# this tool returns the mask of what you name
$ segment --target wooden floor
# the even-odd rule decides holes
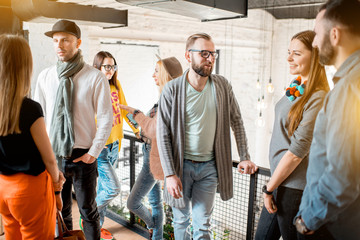
[[[116,240],[144,240],[147,239],[137,234],[117,223],[108,218],[105,218],[105,221],[103,227],[109,230],[113,235]],[[74,201],[73,204],[73,223],[74,229],[80,229],[79,226],[79,220],[80,216],[77,205],[76,201]],[[1,237],[0,235],[0,240],[5,240],[5,236],[3,234]]]

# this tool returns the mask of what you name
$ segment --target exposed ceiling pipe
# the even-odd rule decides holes
[[[120,39],[126,42],[127,40],[134,41],[148,42],[153,44],[157,44],[159,42],[165,42],[169,43],[169,42],[183,45],[186,41],[186,37],[182,34],[173,34],[169,35],[168,33],[156,32],[147,32],[140,30],[133,30],[127,29],[127,31],[115,31],[117,32],[101,31],[101,32],[94,29],[90,29],[89,32],[92,37],[103,39],[104,38],[109,39],[113,39],[117,41]],[[232,39],[232,47],[236,48],[257,49],[261,49],[267,47],[265,43],[261,43],[255,42],[251,39],[247,40],[241,39]],[[220,48],[224,48],[228,45],[225,38],[216,38],[216,46]]]
[[[87,22],[96,22],[98,26],[107,27],[120,27],[127,26],[128,22],[128,14],[127,10],[118,10],[111,8],[101,8],[93,6],[88,6],[71,3],[61,3],[45,0],[11,0],[11,6],[13,11],[22,21],[39,22],[44,22],[43,18],[48,18],[45,22],[49,22],[49,18],[77,20]]]

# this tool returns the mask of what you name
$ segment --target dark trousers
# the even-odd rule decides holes
[[[278,240],[281,236],[280,230],[277,218],[277,213],[272,214],[268,213],[267,209],[263,206],[262,210],[258,224],[255,236],[255,240]],[[277,188],[273,193],[274,197],[276,197],[277,192]]]
[[[63,207],[62,214],[66,225],[69,229],[73,229],[72,218],[72,185],[74,188],[77,202],[81,217],[83,221],[83,230],[87,240],[100,240],[100,229],[99,216],[95,199],[96,197],[96,187],[98,174],[97,167],[97,161],[91,164],[87,164],[82,162],[74,163],[71,161],[77,158],[88,152],[88,149],[74,149],[71,158],[67,159],[63,159],[63,164],[64,174],[66,181],[63,187],[62,193]]]
[[[280,235],[282,236],[283,240],[329,240],[334,239],[324,226],[317,230],[314,234],[310,235],[303,235],[297,232],[296,228],[293,223],[293,221],[299,209],[303,192],[302,190],[294,189],[280,186],[277,190],[277,193],[275,197],[278,210],[276,214],[269,214],[265,208],[263,208],[259,222],[258,227],[256,234],[256,240],[261,239],[279,239]],[[259,238],[262,236],[264,238]]]

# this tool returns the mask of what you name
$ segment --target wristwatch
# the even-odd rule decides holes
[[[273,193],[274,192],[267,191],[267,187],[265,184],[262,188],[262,192],[268,195],[272,195]]]
[[[295,223],[296,228],[298,232],[302,234],[305,234],[311,231],[306,227],[306,226],[302,219],[301,220],[301,216],[300,216],[296,218]]]
[[[137,110],[134,110],[133,117],[134,119],[136,115],[141,112],[140,110],[136,109]]]

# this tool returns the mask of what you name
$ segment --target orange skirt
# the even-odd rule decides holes
[[[42,239],[46,240],[54,239],[56,219],[56,208],[54,191],[51,178],[46,170],[37,176],[33,176],[21,173],[8,176],[4,175],[0,175],[0,213],[2,213],[5,236],[5,240],[20,240],[24,239],[29,240],[37,240]]]

